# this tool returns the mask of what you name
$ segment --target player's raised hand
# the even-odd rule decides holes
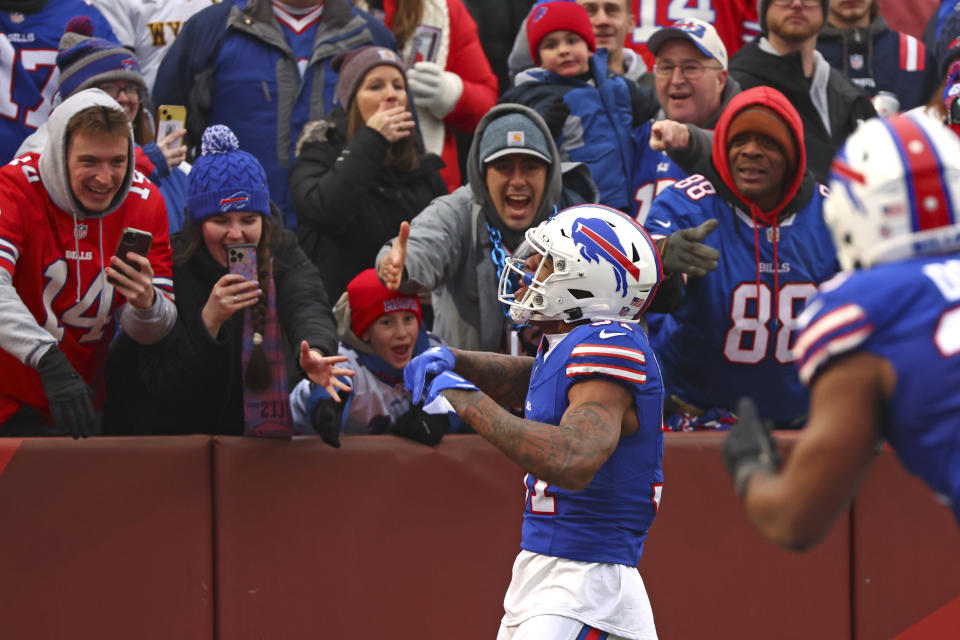
[[[663,266],[664,274],[681,273],[693,276],[703,276],[717,268],[720,255],[718,250],[703,243],[707,236],[718,227],[718,219],[709,219],[695,228],[681,229],[666,237],[664,243],[659,245]]]
[[[656,151],[668,151],[676,149],[684,149],[690,144],[690,134],[685,124],[670,120],[661,120],[653,123],[649,142],[649,146]]]
[[[758,415],[754,402],[748,396],[738,400],[737,409],[738,422],[732,427],[722,446],[722,453],[725,465],[729,473],[733,476],[735,489],[738,495],[743,497],[750,477],[757,472],[775,474],[781,460],[770,433],[764,426]]]
[[[407,389],[413,396],[413,404],[418,404],[422,398],[429,383],[436,376],[445,371],[452,370],[455,364],[455,357],[448,347],[441,346],[428,349],[411,360],[404,369],[404,382]]]
[[[405,221],[401,223],[398,235],[390,249],[380,262],[377,269],[377,275],[387,288],[393,291],[397,290],[402,281],[407,249],[407,242],[410,231],[409,223]]]
[[[311,349],[308,343],[305,339],[301,342],[300,353],[300,365],[311,381],[324,388],[335,402],[341,402],[337,389],[347,392],[351,391],[351,387],[337,378],[337,376],[354,376],[355,372],[350,369],[334,366],[347,360],[346,356],[324,356],[318,352]]]

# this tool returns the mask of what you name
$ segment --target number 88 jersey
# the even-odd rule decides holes
[[[696,174],[674,184],[656,197],[644,226],[655,239],[683,229],[695,227],[714,217],[720,226],[703,241],[720,252],[718,268],[703,277],[687,279],[682,307],[665,316],[662,327],[651,336],[651,343],[660,360],[667,394],[676,396],[702,409],[718,407],[733,411],[740,396],[748,395],[755,399],[761,418],[776,420],[782,427],[806,414],[809,394],[797,379],[792,348],[796,341],[796,321],[818,285],[837,271],[836,250],[821,213],[827,189],[819,184],[811,198],[801,209],[778,223],[776,278],[774,274],[774,228],[761,224],[755,239],[753,218],[726,202],[704,176]]]

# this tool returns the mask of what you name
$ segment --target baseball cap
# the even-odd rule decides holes
[[[480,142],[479,155],[482,165],[507,155],[518,154],[533,156],[549,164],[553,164],[550,148],[543,132],[536,124],[525,115],[518,113],[511,113],[490,122],[483,132]]]
[[[647,43],[647,48],[655,56],[659,49],[668,39],[682,38],[686,39],[696,46],[704,55],[715,60],[720,63],[725,71],[728,66],[728,58],[726,49],[715,29],[711,24],[695,18],[684,18],[667,27],[661,28],[650,37]]]

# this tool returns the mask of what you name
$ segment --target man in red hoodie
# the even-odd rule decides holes
[[[666,121],[657,124],[653,136],[691,176],[666,189],[654,202],[644,226],[661,240],[665,272],[686,274],[683,305],[667,316],[651,342],[661,360],[667,393],[686,409],[678,420],[686,424],[702,410],[733,411],[740,396],[754,397],[762,419],[773,420],[779,428],[792,426],[807,413],[808,395],[796,377],[792,353],[796,319],[817,285],[837,270],[836,251],[821,213],[826,187],[817,183],[807,168],[802,124],[798,113],[779,91],[761,86],[735,96],[721,114],[710,144],[709,134],[693,126]]]

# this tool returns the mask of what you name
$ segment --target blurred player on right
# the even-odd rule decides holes
[[[905,467],[950,501],[955,515],[960,522],[960,139],[940,123],[922,114],[913,112],[887,120],[874,119],[861,126],[847,141],[833,163],[825,217],[833,235],[843,272],[821,285],[798,321],[802,331],[795,344],[801,380],[812,387],[809,421],[783,470],[777,471],[779,459],[774,442],[762,426],[750,401],[740,401],[740,418],[723,446],[724,459],[751,519],[764,535],[787,548],[804,549],[817,543],[847,507],[871,463],[878,438],[887,440]]]

